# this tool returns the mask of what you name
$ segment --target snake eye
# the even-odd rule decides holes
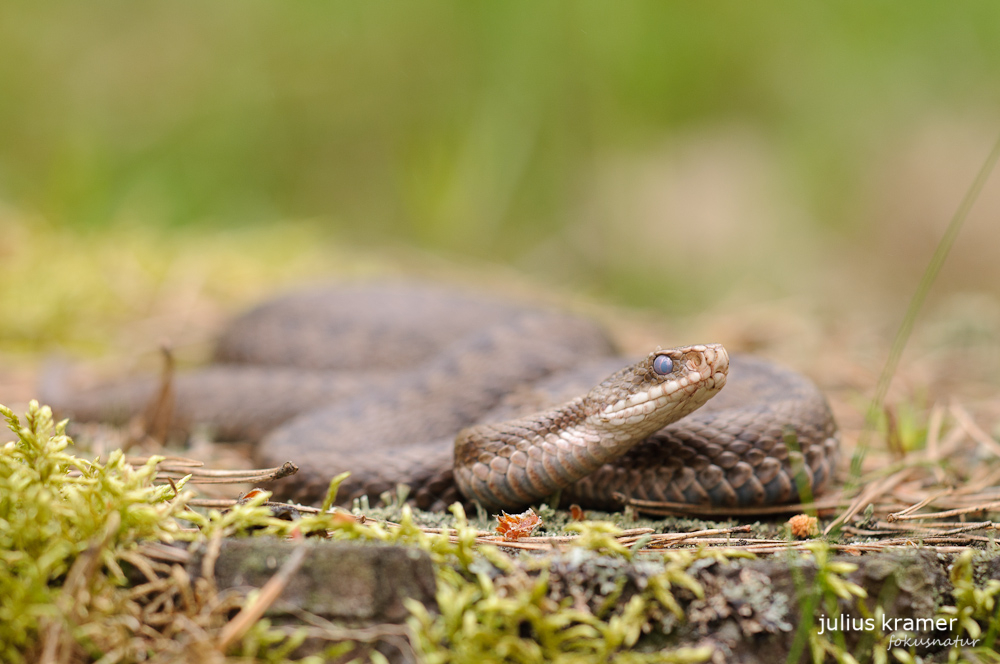
[[[661,355],[655,358],[652,365],[655,373],[662,376],[671,373],[673,368],[673,362],[669,357]]]

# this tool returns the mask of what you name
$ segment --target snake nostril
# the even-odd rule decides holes
[[[689,371],[698,371],[705,363],[705,359],[702,353],[692,351],[684,354],[684,362]]]

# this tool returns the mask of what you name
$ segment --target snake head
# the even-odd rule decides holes
[[[721,344],[701,344],[669,349],[658,348],[641,361],[614,374],[591,391],[587,398],[598,407],[593,420],[594,424],[610,431],[616,437],[632,436],[639,430],[652,432],[677,420],[700,407],[725,385],[730,358]]]
[[[730,361],[722,345],[710,344],[655,351],[638,363],[616,372],[589,393],[549,410],[515,420],[472,427],[459,432],[455,445],[455,479],[462,493],[487,505],[508,508],[520,508],[590,474],[609,461],[624,454],[661,428],[698,408],[723,387]]]

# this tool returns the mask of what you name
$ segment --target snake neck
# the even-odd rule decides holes
[[[459,432],[455,446],[455,477],[462,493],[491,507],[517,508],[545,497],[590,474],[609,461],[622,455],[660,429],[700,407],[724,385],[729,358],[721,346],[715,344],[656,351],[642,361],[611,376],[586,395],[534,415],[506,422],[476,426]],[[671,357],[675,368],[664,376],[652,371],[656,357]]]

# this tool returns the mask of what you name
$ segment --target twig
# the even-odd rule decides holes
[[[984,472],[981,477],[967,483],[956,491],[957,494],[974,494],[983,490],[984,488],[996,486],[1000,479],[1000,468],[996,468],[991,471]],[[1000,492],[996,492],[999,496]]]
[[[687,515],[714,516],[726,519],[733,517],[799,513],[812,510],[825,511],[847,506],[849,502],[840,497],[832,497],[825,500],[806,503],[744,507],[736,507],[692,504],[663,501],[651,501],[627,497],[617,493],[613,496],[625,505],[634,507],[643,513],[662,516],[680,516]]]
[[[101,562],[101,552],[108,544],[120,528],[121,518],[117,511],[111,511],[108,516],[103,529],[99,535],[92,539],[88,547],[76,560],[70,568],[56,603],[60,616],[49,617],[41,630],[43,647],[39,662],[43,664],[64,664],[71,661],[72,647],[67,629],[71,625],[79,623],[82,618],[81,612],[85,610],[80,595],[86,593],[89,585]]]
[[[823,532],[825,537],[838,526],[854,516],[859,511],[877,497],[892,489],[906,478],[912,469],[905,468],[892,475],[871,485],[854,500],[849,508],[826,527]]]
[[[217,648],[219,652],[224,654],[234,642],[240,638],[262,617],[264,613],[281,594],[304,560],[308,549],[304,546],[298,546],[284,563],[279,571],[266,582],[253,602],[243,608],[232,620],[227,623],[220,633]]]
[[[265,482],[277,480],[295,474],[299,468],[291,462],[286,462],[283,466],[264,469],[240,470],[219,470],[186,466],[176,466],[164,463],[158,467],[158,479],[166,479],[183,477],[191,474],[191,484],[228,484]]]
[[[936,464],[931,468],[936,480],[940,483],[944,481],[944,470],[939,466],[940,458],[939,443],[944,411],[940,404],[935,403],[930,414],[928,424],[926,444],[926,451],[928,458]]]
[[[962,428],[975,440],[981,445],[990,451],[996,457],[1000,458],[1000,444],[980,428],[973,420],[967,411],[956,401],[952,401],[950,405],[950,411]]]
[[[886,520],[891,523],[899,519],[900,517],[908,515],[923,507],[937,499],[951,494],[953,492],[950,490],[929,496],[915,504],[900,511],[888,514]]]
[[[717,529],[709,529],[685,533],[665,533],[653,536],[647,546],[652,547],[656,545],[676,544],[689,539],[699,539],[699,542],[705,542],[708,538],[708,536],[715,535],[752,532],[753,527],[749,525],[743,525],[729,528]]]
[[[158,392],[148,405],[146,410],[142,415],[142,429],[144,434],[161,445],[165,443],[174,411],[174,405],[175,399],[174,388],[175,362],[170,343],[165,341],[159,346],[163,362]]]
[[[993,502],[967,507],[931,513],[906,515],[896,517],[898,521],[917,519],[933,519],[949,517],[964,514],[1000,508],[1000,501]]]
[[[989,529],[997,530],[997,524],[991,521],[983,521],[985,522],[971,523],[962,525],[962,526],[942,531],[938,534],[943,535],[947,535],[956,534],[978,530]]]

